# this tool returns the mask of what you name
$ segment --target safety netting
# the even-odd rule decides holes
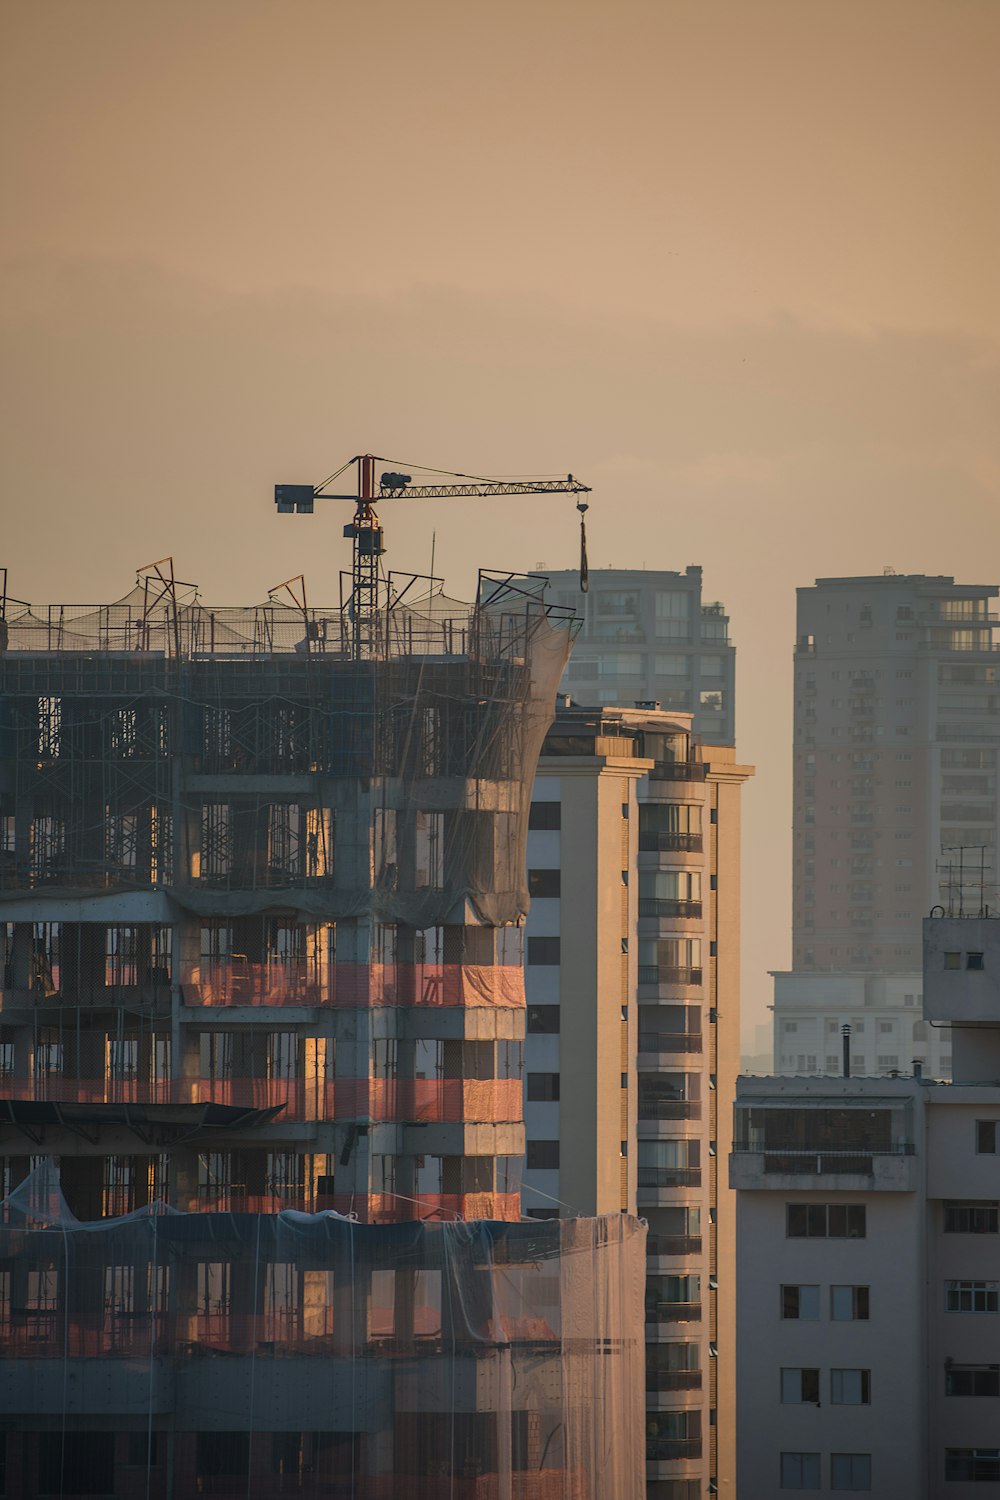
[[[377,1500],[632,1500],[644,1483],[643,1311],[645,1225],[626,1215],[539,1222],[429,1222],[371,1226],[334,1213],[186,1214],[155,1204],[123,1218],[81,1222],[66,1208],[53,1162],[45,1161],[0,1204],[0,1396],[7,1494],[146,1496],[156,1500],[212,1495],[264,1500],[291,1495]]]

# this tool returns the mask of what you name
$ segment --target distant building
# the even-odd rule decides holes
[[[750,768],[737,764],[732,748],[692,744],[688,716],[647,710],[561,709],[546,739],[535,782],[528,837],[528,879],[533,901],[526,925],[526,994],[525,1111],[527,1154],[521,1200],[528,1216],[542,1218],[617,1211],[638,1212],[649,1221],[646,1332],[647,1494],[654,1500],[690,1500],[712,1490],[733,1495],[734,1370],[733,1219],[730,1196],[717,1174],[717,1153],[727,1154],[739,1044],[739,801]]]
[[[789,1490],[862,1491],[890,1500],[986,1493],[967,1485],[1000,1482],[1000,1349],[996,1333],[1000,1295],[1000,920],[940,918],[924,921],[924,1008],[927,1021],[952,1034],[955,1083],[945,1085],[926,1078],[742,1078],[738,1084],[730,1181],[737,1194],[738,1493],[777,1500]]]
[[[793,839],[793,970],[775,975],[774,1062],[779,1072],[830,1072],[834,1032],[848,1022],[865,1072],[907,1068],[915,1057],[934,1072],[946,1071],[948,1047],[926,1030],[920,1008],[920,920],[934,906],[970,911],[995,900],[998,821],[997,780],[1000,721],[994,586],[956,584],[952,577],[886,575],[824,579],[799,591],[796,647]]]
[[[735,650],[729,638],[729,618],[722,603],[702,600],[702,567],[688,566],[684,573],[636,569],[604,569],[591,571],[589,591],[581,594],[576,570],[546,572],[555,602],[572,606],[585,622],[560,686],[578,703],[608,705],[657,700],[663,710],[692,713],[695,735],[714,745],[735,745]]]

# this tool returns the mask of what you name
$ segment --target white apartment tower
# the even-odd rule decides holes
[[[775,1068],[782,1073],[838,1072],[840,1027],[850,1023],[855,1072],[882,1073],[908,1069],[914,1060],[935,1076],[947,1076],[951,1064],[949,1040],[928,1026],[921,1010],[920,921],[938,903],[950,910],[976,909],[995,890],[998,822],[997,762],[1000,745],[1000,689],[997,684],[996,586],[956,584],[953,577],[887,574],[871,577],[821,579],[799,591],[795,661],[793,970],[775,975]]]
[[[867,1492],[886,1500],[957,1500],[1000,1490],[1000,920],[942,916],[924,920],[924,996],[925,1017],[953,1035],[954,1084],[926,1078],[744,1078],[738,1082],[730,1179],[737,1196],[738,1485],[740,1495],[776,1500],[790,1490]]]
[[[709,1492],[735,1495],[733,1471],[734,1397],[734,1221],[723,1163],[728,1152],[730,1109],[739,1057],[739,796],[751,768],[736,764],[732,748],[694,745],[690,717],[651,709],[563,709],[549,733],[536,776],[528,835],[528,874],[532,903],[526,926],[527,1031],[525,1061],[526,1166],[521,1197],[527,1215],[542,1218],[615,1210],[637,1212],[648,1220],[646,1418],[648,1495],[654,1500],[692,1500]]]

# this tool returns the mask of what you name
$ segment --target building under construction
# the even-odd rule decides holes
[[[212,610],[160,566],[113,606],[7,606],[0,657],[0,950],[3,960],[0,1103],[5,1189],[13,1188],[40,1154],[58,1155],[69,1208],[83,1220],[133,1211],[159,1198],[182,1210],[338,1209],[369,1223],[442,1217],[516,1219],[523,1138],[521,1087],[524,1010],[521,921],[528,904],[524,856],[531,781],[574,629],[573,612],[544,605],[541,580],[481,575],[475,604],[463,605],[434,590],[412,604],[404,587],[366,617],[362,650],[349,611],[282,604]]]
[[[292,1494],[377,1500],[575,1500],[639,1494],[642,1482],[642,1307],[644,1228],[628,1216],[546,1225],[519,1221],[524,1013],[521,924],[527,905],[525,846],[532,779],[574,627],[572,612],[544,605],[541,580],[482,577],[473,606],[431,592],[411,605],[402,590],[364,618],[297,604],[211,610],[160,569],[111,607],[7,607],[0,645],[0,1154],[0,1491],[25,1496],[109,1495],[174,1500],[205,1493],[261,1500]]]

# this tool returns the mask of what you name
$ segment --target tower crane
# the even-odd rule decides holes
[[[383,529],[375,510],[375,500],[453,498],[562,494],[587,495],[591,489],[570,474],[564,479],[537,478],[493,479],[447,471],[432,471],[450,482],[413,483],[412,476],[393,467],[382,470],[376,487],[376,465],[397,462],[366,453],[350,459],[319,485],[281,484],[275,486],[275,504],[279,514],[312,514],[315,500],[349,500],[356,504],[352,521],[344,526],[344,536],[352,540],[352,577],[350,608],[354,656],[362,656],[366,624],[379,608],[380,559],[385,550]],[[328,489],[352,466],[357,467],[357,488],[354,494],[334,492]],[[587,579],[584,517],[589,505],[581,498],[576,504],[581,517],[581,589],[586,590]]]

